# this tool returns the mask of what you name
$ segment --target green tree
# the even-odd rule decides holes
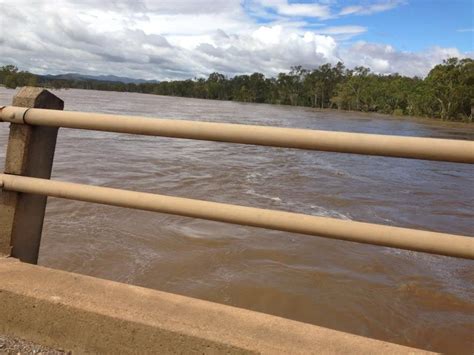
[[[444,120],[455,119],[462,117],[468,117],[471,113],[471,100],[474,96],[474,60],[470,59],[465,59],[451,58],[436,66],[431,70],[426,79],[430,93],[436,102],[432,103],[438,107],[437,112],[440,118]]]
[[[148,82],[139,84],[80,79],[56,78],[35,75],[25,71],[20,71],[16,66],[10,65],[0,67],[0,83],[10,88],[27,85],[57,88],[72,88],[141,93],[249,102],[309,106],[321,108],[334,107],[341,109],[379,112],[388,114],[425,116],[453,120],[461,120],[472,119],[471,110],[474,104],[474,60],[451,58],[432,69],[426,79],[405,77],[398,74],[383,75],[371,73],[369,69],[364,67],[357,67],[351,70],[345,68],[343,63],[339,62],[334,66],[328,63],[311,70],[298,66],[292,67],[289,72],[279,73],[276,78],[267,78],[261,73],[256,72],[250,75],[239,75],[229,78],[220,73],[211,73],[207,79],[200,78],[152,83]]]

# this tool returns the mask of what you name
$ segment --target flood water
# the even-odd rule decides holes
[[[421,348],[454,353],[473,353],[474,346],[474,262],[460,259],[200,220],[49,198],[40,255],[40,265],[228,304],[366,336]],[[294,212],[474,236],[474,168],[470,165],[308,151],[64,129],[60,129],[53,173],[54,179]],[[474,125],[403,119],[381,115],[337,112],[319,112],[312,109],[167,97],[139,94],[73,90],[62,90],[54,93],[65,100],[66,110],[71,110],[314,129],[462,139],[474,139]],[[7,124],[0,124],[0,166],[2,170],[8,131]],[[15,91],[0,88],[0,104],[10,104]]]

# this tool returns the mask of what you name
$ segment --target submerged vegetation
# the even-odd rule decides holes
[[[21,86],[42,86],[54,88],[72,88],[145,93],[152,94],[258,103],[280,104],[321,108],[329,108],[401,115],[423,116],[448,120],[473,120],[471,109],[474,105],[474,60],[451,58],[434,67],[424,79],[407,77],[396,74],[388,75],[373,74],[366,67],[346,68],[341,62],[335,65],[325,64],[313,70],[308,70],[300,66],[293,67],[289,73],[280,73],[276,78],[266,78],[263,74],[239,75],[229,78],[219,73],[211,73],[207,79],[184,80],[138,83],[107,82],[87,79],[61,79],[41,76],[18,70],[15,66],[9,65],[0,68],[0,83],[10,88]]]

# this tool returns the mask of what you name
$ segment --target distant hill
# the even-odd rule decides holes
[[[136,79],[127,77],[123,77],[112,75],[100,75],[96,76],[79,74],[75,73],[66,73],[68,74],[50,75],[40,75],[40,77],[51,80],[77,80],[81,81],[86,80],[92,80],[108,82],[121,82],[127,84],[132,83],[136,84],[147,83],[160,83],[156,80],[152,80]]]

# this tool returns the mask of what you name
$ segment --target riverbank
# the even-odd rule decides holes
[[[257,103],[229,100],[225,100],[190,97],[186,97],[170,95],[162,95],[150,93],[127,92],[106,90],[102,90],[78,88],[53,88],[49,87],[46,89],[59,93],[63,91],[75,90],[84,91],[95,91],[108,92],[120,94],[133,94],[144,95],[154,97],[165,97],[179,99],[193,100],[209,102],[232,102],[237,104],[265,106],[287,108],[305,109],[313,112],[317,112],[337,114],[337,113],[358,115],[369,118],[383,118],[391,120],[401,120],[412,121],[422,123],[439,123],[446,127],[458,128],[461,125],[466,125],[466,127],[474,128],[474,125],[470,126],[474,121],[473,119],[467,120],[442,120],[438,118],[421,116],[399,115],[394,115],[386,113],[338,109],[330,108],[319,108],[304,106],[298,106],[281,104],[267,103]],[[6,86],[0,83],[0,88],[17,91],[21,89],[20,87],[14,89],[4,87]]]
[[[43,86],[54,89],[64,88],[89,89],[104,91],[144,93],[179,97],[226,100],[237,102],[284,104],[294,106],[348,109],[360,112],[376,112],[397,115],[412,115],[456,121],[473,121],[473,110],[472,69],[474,65],[474,60],[467,58],[463,59],[451,58],[432,69],[426,78],[406,77],[396,74],[375,74],[365,67],[346,68],[342,62],[333,66],[328,63],[311,70],[298,66],[292,67],[290,72],[281,72],[275,77],[266,77],[261,73],[230,77],[217,72],[211,73],[207,79],[201,78],[155,82],[133,82],[104,81],[77,74],[71,74],[52,76],[37,75],[27,72],[20,72],[13,65],[0,67],[0,82],[11,89],[20,86]]]

